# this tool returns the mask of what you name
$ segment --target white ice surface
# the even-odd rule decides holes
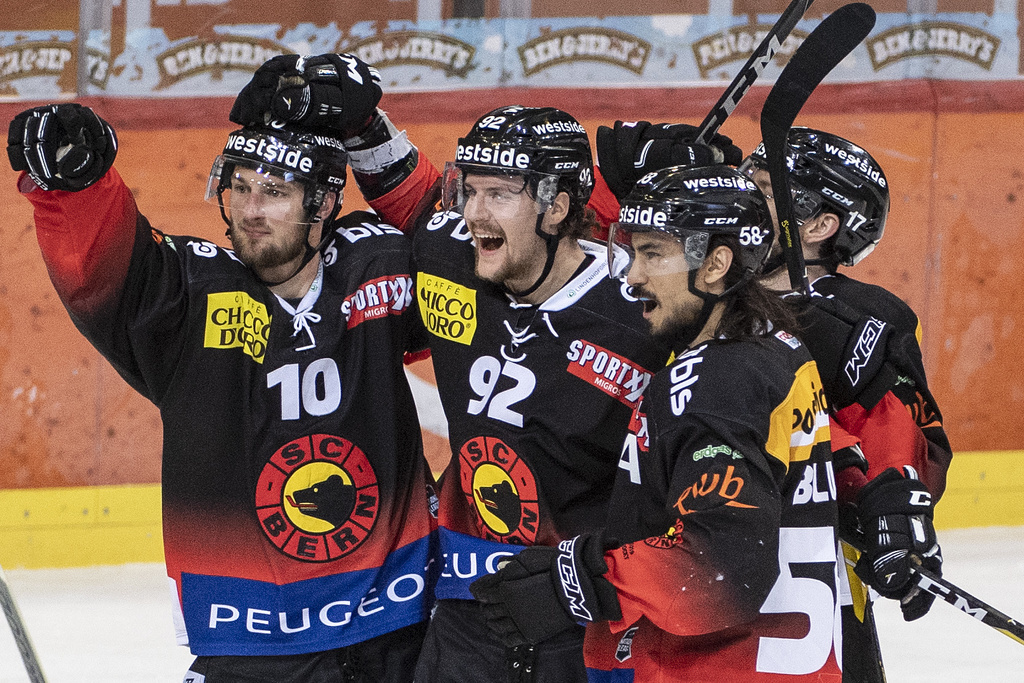
[[[49,683],[179,683],[192,658],[187,649],[174,645],[169,596],[162,564],[127,565],[55,570],[7,570],[7,575]],[[936,604],[928,615],[916,622],[904,623],[895,603],[882,600],[877,603],[878,622],[888,683],[997,683],[1024,682],[1024,646],[945,604]],[[1024,618],[1024,527],[940,531],[945,560],[945,577],[1011,617]],[[28,680],[6,623],[0,622],[0,683],[24,683]]]

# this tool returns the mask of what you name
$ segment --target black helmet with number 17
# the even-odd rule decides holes
[[[793,197],[794,216],[800,224],[825,212],[836,214],[840,224],[829,253],[814,261],[808,260],[808,264],[853,266],[873,251],[883,234],[890,203],[888,183],[882,169],[872,156],[862,148],[839,136],[808,128],[797,127],[790,130],[788,141],[790,149],[787,160]],[[762,143],[745,161],[741,169],[749,173],[758,168],[765,169],[767,164]]]

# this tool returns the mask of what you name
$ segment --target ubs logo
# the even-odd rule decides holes
[[[351,442],[341,437],[318,434],[297,439],[281,447],[266,463],[257,483],[255,505],[264,533],[279,550],[298,560],[316,562],[335,560],[352,552],[364,542],[372,530],[379,511],[379,496],[376,476],[365,454]]]
[[[483,539],[522,545],[533,545],[537,536],[539,516],[539,505],[535,479],[528,465],[499,438],[479,436],[469,440],[460,448],[462,490],[471,509],[477,510],[477,525]]]

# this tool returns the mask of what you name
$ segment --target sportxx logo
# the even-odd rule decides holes
[[[377,478],[365,454],[353,443],[341,437],[316,434],[291,441],[274,453],[264,467],[256,485],[255,508],[264,533],[280,551],[300,561],[319,562],[335,560],[352,552],[364,542],[372,530],[379,511],[379,498]]]
[[[266,351],[272,317],[264,304],[252,298],[245,292],[221,292],[208,294],[204,347],[225,349],[240,348],[258,363],[263,362]]]
[[[477,527],[483,539],[520,545],[533,545],[538,532],[539,512],[538,495],[534,476],[528,465],[503,441],[495,437],[477,436],[465,442],[459,451],[460,463],[460,481],[463,493],[470,507],[477,511]]]
[[[476,290],[464,286],[440,277],[421,272],[417,276],[417,297],[422,318],[428,330],[436,336],[468,346],[472,343],[477,325],[476,313],[477,307]]]
[[[567,355],[569,362],[567,369],[569,373],[576,376],[632,408],[636,408],[640,397],[652,378],[651,373],[626,358],[585,340],[576,339],[571,343]]]
[[[723,501],[726,506],[756,510],[757,506],[740,503],[736,499],[740,494],[745,484],[744,479],[736,474],[734,465],[729,465],[721,476],[718,472],[706,472],[701,475],[700,480],[687,487],[678,498],[674,506],[682,517],[695,511],[694,503]]]
[[[856,343],[853,355],[846,364],[844,369],[853,387],[857,387],[860,377],[860,372],[869,361],[886,323],[872,317],[867,320],[859,338]]]
[[[341,311],[347,321],[347,328],[351,329],[368,320],[378,319],[391,315],[399,315],[408,308],[412,301],[413,280],[407,274],[381,277],[364,283],[353,293],[346,297],[341,306]]]

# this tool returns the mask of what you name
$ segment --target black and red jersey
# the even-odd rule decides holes
[[[894,328],[885,345],[885,357],[898,373],[894,385],[878,404],[869,410],[855,404],[837,411],[836,419],[845,429],[859,438],[863,452],[869,463],[868,480],[890,467],[914,466],[937,502],[944,491],[947,471],[952,458],[951,447],[943,427],[941,412],[928,388],[920,345],[921,327],[918,317],[906,303],[884,288],[855,280],[839,273],[817,278],[813,284],[814,291],[823,296],[835,298],[863,315],[872,316]]]
[[[519,304],[498,286],[475,276],[473,240],[462,216],[453,212],[414,214],[438,173],[422,154],[407,181],[370,204],[387,219],[412,231],[416,264],[416,300],[426,328],[440,397],[448,421],[452,460],[442,480],[438,521],[444,563],[436,597],[470,599],[469,583],[494,570],[498,559],[533,544],[553,545],[563,539],[603,527],[620,450],[632,412],[648,382],[669,356],[668,350],[651,341],[639,302],[630,296],[624,280],[609,278],[605,245],[581,240],[586,259],[575,275],[556,293],[539,305]],[[628,257],[623,251],[613,267],[617,276],[623,276]]]
[[[684,353],[655,375],[634,417],[622,450],[606,534],[624,544],[604,555],[610,569],[605,575],[616,587],[623,615],[621,621],[593,623],[587,629],[585,656],[591,681],[824,681],[841,679],[834,643],[840,632],[837,620],[837,502],[829,439],[827,406],[815,364],[804,346],[794,336],[781,332],[759,341],[712,340]]]
[[[50,275],[75,324],[132,386],[159,407],[163,423],[162,485],[164,544],[168,575],[176,584],[183,619],[178,636],[198,655],[278,655],[322,651],[362,641],[426,619],[430,608],[428,567],[434,526],[428,507],[429,481],[414,404],[403,370],[403,353],[418,348],[424,340],[414,301],[414,272],[408,239],[369,213],[353,213],[341,218],[316,280],[302,301],[279,300],[231,251],[199,238],[163,235],[138,213],[130,192],[113,169],[97,184],[78,193],[32,191],[38,237]]]

